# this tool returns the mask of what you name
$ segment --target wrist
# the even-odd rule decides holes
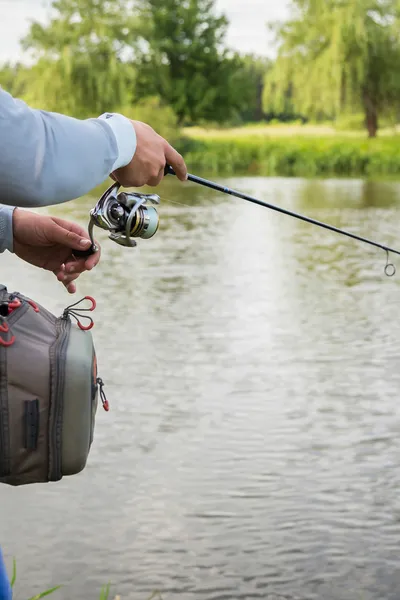
[[[131,161],[136,151],[137,142],[135,129],[132,123],[129,119],[118,113],[104,113],[98,117],[110,127],[116,140],[118,151],[118,155],[114,164],[111,172],[128,165]]]

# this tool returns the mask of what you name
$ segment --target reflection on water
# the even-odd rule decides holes
[[[219,600],[265,598],[344,600],[397,600],[400,578],[397,556],[400,532],[399,468],[400,448],[398,342],[400,331],[397,315],[400,276],[384,277],[385,253],[260,207],[169,178],[159,187],[161,223],[158,235],[127,250],[108,240],[105,231],[95,230],[104,250],[100,267],[80,281],[79,294],[93,294],[98,302],[95,338],[101,375],[106,383],[112,412],[98,412],[95,442],[86,471],[56,485],[0,490],[1,509],[0,538],[8,558],[17,556],[19,568],[19,597],[33,595],[48,585],[63,583],[67,586],[57,597],[96,599],[101,585],[110,580],[123,598],[144,599],[156,588],[167,598]],[[389,245],[398,246],[400,184],[339,180],[309,182],[296,179],[230,178],[225,184]],[[21,264],[14,257],[2,255],[2,281],[60,312],[70,298],[50,275]],[[48,210],[85,224],[95,197]]]

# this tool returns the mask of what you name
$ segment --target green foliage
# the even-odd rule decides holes
[[[180,135],[180,130],[178,124],[178,118],[171,107],[163,104],[159,97],[149,97],[141,100],[133,105],[120,107],[116,110],[132,120],[138,120],[150,124],[155,131],[166,139],[173,145]]]
[[[364,112],[369,135],[374,136],[378,127],[378,114],[391,112],[397,103],[400,90],[400,78],[398,72],[400,49],[398,0],[291,0],[292,16],[286,23],[275,26],[279,46],[277,59],[273,69],[266,77],[263,97],[265,110],[272,108],[282,110],[290,104],[300,112],[311,117],[335,117],[350,110],[360,110]]]
[[[365,128],[365,115],[361,113],[357,113],[353,114],[347,114],[339,116],[335,121],[334,126],[337,131],[363,131]]]
[[[267,59],[258,57],[251,54],[247,54],[243,56],[235,55],[235,67],[233,70],[230,84],[233,94],[232,105],[236,113],[239,122],[252,122],[261,121],[264,116],[262,104],[263,83],[265,75],[271,67],[271,61]]]
[[[334,136],[324,138],[299,136],[295,137],[258,138],[254,137],[228,138],[215,138],[193,139],[184,146],[186,161],[190,170],[197,170],[213,174],[226,174],[247,172],[269,176],[328,176],[337,175],[342,176],[387,175],[400,174],[399,137],[383,137],[375,140]]]
[[[61,586],[56,586],[44,592],[38,594],[31,598],[29,599],[32,600],[40,600],[40,599],[52,594],[53,593],[59,589],[61,589]]]
[[[125,15],[126,2],[119,0],[98,1],[94,0],[55,0],[53,4],[53,16],[49,24],[45,25],[34,22],[31,26],[29,34],[23,41],[24,48],[33,51],[36,61],[33,68],[25,70],[23,74],[24,99],[32,105],[81,117],[99,114],[117,105],[130,103],[134,72],[131,65],[127,62],[126,55],[129,51],[130,26],[134,26],[133,20]]]
[[[0,84],[14,95],[23,98],[30,106],[84,118],[113,110],[123,110],[128,116],[142,114],[156,130],[172,133],[172,124],[212,121],[238,123],[259,118],[262,114],[261,97],[264,73],[270,64],[253,56],[242,56],[228,52],[224,45],[227,22],[226,17],[215,15],[215,0],[53,0],[51,18],[47,24],[32,23],[29,33],[22,42],[23,48],[33,53],[34,61],[32,67],[5,65],[0,72]]]
[[[17,97],[21,96],[24,90],[23,81],[23,73],[25,72],[25,68],[18,64],[16,65],[5,64],[0,70],[0,86],[5,90]]]
[[[10,583],[12,589],[14,588],[16,581],[17,574],[16,565],[16,561],[14,557],[13,562],[13,570],[12,577]]]
[[[351,114],[345,114],[338,117],[334,122],[334,126],[337,131],[361,131],[365,130],[365,115],[362,113],[355,113]],[[394,128],[395,122],[393,119],[386,117],[382,117],[380,120],[380,127]]]
[[[136,64],[138,73],[136,90],[139,96],[158,95],[163,101],[172,106],[181,123],[190,123],[203,119],[226,120],[236,107],[232,77],[238,66],[237,61],[228,55],[227,50],[222,47],[227,25],[226,17],[214,15],[214,0],[137,0],[137,14],[140,24],[135,48]]]
[[[103,586],[103,588],[102,588],[99,600],[109,600],[110,588],[110,583],[106,584],[108,585]]]
[[[30,600],[40,600],[40,599],[52,594],[63,586],[56,586],[46,591],[40,593],[29,599]],[[12,577],[10,583],[12,589],[16,588],[15,587],[17,575],[16,562],[15,558],[13,561],[13,570]]]

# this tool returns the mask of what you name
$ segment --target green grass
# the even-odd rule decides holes
[[[39,600],[54,593],[58,590],[64,586],[55,586],[28,599],[31,600]],[[111,600],[110,595],[110,583],[102,587],[100,594],[99,600]],[[16,563],[14,558],[13,565],[13,571],[11,581],[11,587],[14,591],[17,576]],[[152,595],[146,600],[162,600],[161,593],[157,590],[152,593]],[[116,596],[113,600],[121,600],[121,596]]]
[[[236,127],[198,127],[196,126],[184,128],[182,134],[193,139],[216,138],[237,138],[249,136],[268,137],[313,136],[316,137],[336,136],[366,138],[366,131],[362,122],[362,116],[358,115],[352,117],[342,118],[336,122],[318,123],[310,123],[304,124],[300,121],[296,121],[288,123],[273,121],[269,123],[262,122],[258,123],[249,123]],[[393,136],[400,132],[400,125],[392,124],[385,120],[379,130],[379,136]]]
[[[185,129],[185,138],[179,143],[179,149],[191,171],[200,171],[212,174],[250,173],[271,176],[277,175],[288,176],[347,176],[400,175],[400,136],[385,133],[374,139],[368,139],[363,132],[328,132],[328,126],[279,125],[275,126],[256,125],[236,129],[220,130],[202,130],[198,128]]]

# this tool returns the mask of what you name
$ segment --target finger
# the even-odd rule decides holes
[[[72,257],[67,261],[66,268],[66,273],[73,273],[77,272],[81,273],[85,271],[90,271],[99,263],[101,255],[101,248],[96,239],[95,243],[98,250],[93,254],[86,258],[78,258]]]
[[[85,265],[85,260],[87,259],[76,259],[72,257],[66,261],[65,268],[65,275],[67,275],[75,273],[82,273],[86,270]]]
[[[58,269],[55,269],[53,272],[59,281],[65,284],[66,283],[68,284],[69,282],[74,280],[80,276],[83,271],[76,271],[72,273],[68,273],[67,270],[67,265],[63,266]]]
[[[65,246],[73,250],[78,250],[89,249],[91,242],[87,233],[82,234],[83,229],[78,226],[78,233],[72,223],[67,225],[53,221],[54,224],[47,235],[49,241]]]
[[[52,230],[52,234],[51,241],[66,245],[72,249],[83,249],[87,250],[92,243],[86,230],[76,223],[59,218],[53,217],[52,219],[56,226],[60,226],[64,232]],[[96,253],[89,255],[89,270],[99,262],[101,252],[96,252]],[[88,266],[84,267],[86,258],[81,258],[73,257],[73,260],[80,261],[77,270],[83,271]],[[96,240],[94,241],[99,251],[100,250],[100,246]],[[79,245],[77,248],[74,240],[79,241]],[[58,236],[54,239],[52,238]]]
[[[177,176],[181,181],[185,181],[187,178],[187,168],[184,160],[182,156],[167,142],[165,142],[165,156],[167,164],[171,165],[175,172]]]
[[[74,294],[76,291],[76,285],[73,283],[68,283],[70,284],[66,285],[65,286],[67,290],[70,294]]]
[[[76,223],[68,220],[57,217],[52,217],[52,221],[67,231],[72,232],[83,238],[88,239],[88,234],[87,229]]]
[[[82,273],[80,272],[75,272],[70,274],[64,273],[64,275],[62,279],[62,282],[67,284],[72,281],[76,280]]]
[[[60,269],[60,270],[54,272],[57,278],[63,285],[67,290],[68,292],[72,294],[76,292],[76,286],[73,280],[68,279],[67,276],[63,270],[64,269]]]
[[[156,177],[153,177],[148,180],[147,185],[154,187],[155,187],[160,183],[164,176],[164,174],[165,166],[163,166]]]
[[[141,187],[147,184],[147,180],[145,176],[139,173],[135,174],[132,173],[131,170],[127,170],[124,168],[121,173],[119,171],[116,177],[116,181],[122,186],[127,188],[132,187]]]
[[[62,268],[57,271],[55,269],[54,273],[59,281],[62,283],[69,293],[75,293],[76,289],[76,286],[74,282],[80,275],[80,273],[76,273],[72,275],[67,275]]]
[[[91,255],[86,259],[85,264],[85,269],[89,271],[93,269],[99,263],[101,256],[101,247],[99,243],[95,239],[95,243],[97,248],[97,252]]]
[[[64,281],[66,277],[65,269],[65,265],[63,263],[59,269],[55,269],[53,272],[56,277],[60,282],[64,282]]]

